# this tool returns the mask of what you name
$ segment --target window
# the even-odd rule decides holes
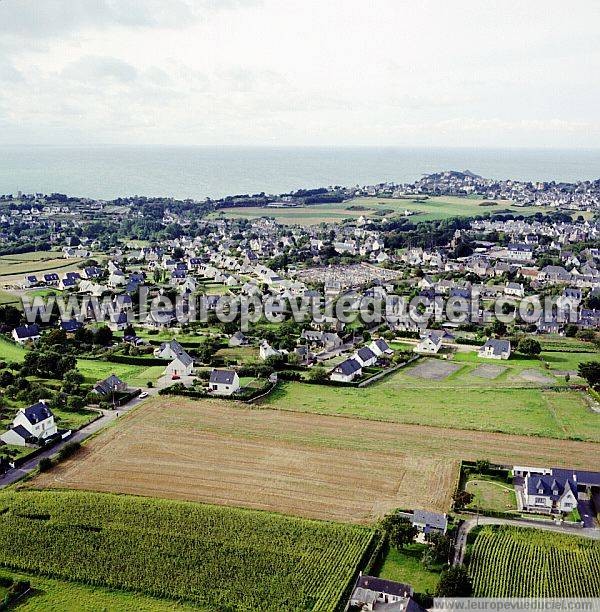
[[[546,498],[542,497],[536,497],[534,501],[535,505],[546,505]]]

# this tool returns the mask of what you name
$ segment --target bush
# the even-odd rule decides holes
[[[42,472],[46,472],[53,468],[53,463],[51,459],[47,457],[45,457],[40,460],[39,465],[39,471]]]
[[[71,456],[78,451],[81,447],[80,442],[70,442],[65,445],[58,453],[58,457],[60,461],[64,460]]]
[[[147,388],[152,388],[154,387],[154,383],[151,381],[147,381],[147,385],[146,383]]]

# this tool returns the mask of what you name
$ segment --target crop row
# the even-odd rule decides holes
[[[468,570],[473,578],[475,595],[482,597],[590,597],[600,595],[600,543],[579,537],[512,527],[484,527],[478,535],[475,541]]]
[[[333,610],[351,579],[373,535],[372,531],[361,527],[313,521],[253,511],[162,500],[79,492],[56,492],[28,491],[0,495],[0,564],[19,569],[86,583],[140,591],[157,596],[184,599],[209,607],[236,610]]]

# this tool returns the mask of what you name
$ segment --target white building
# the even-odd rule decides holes
[[[237,372],[230,370],[226,370],[212,369],[209,380],[209,388],[210,392],[216,395],[229,396],[239,390],[241,386]]]
[[[37,403],[24,409],[19,410],[13,421],[12,428],[0,436],[0,440],[9,445],[25,446],[28,439],[35,438],[42,440],[46,439],[57,433],[57,429],[53,413],[47,405],[42,401]]]

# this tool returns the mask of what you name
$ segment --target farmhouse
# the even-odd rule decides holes
[[[362,375],[362,365],[356,360],[352,358],[344,361],[334,368],[330,376],[331,381],[346,382],[351,382],[356,377]]]
[[[412,525],[416,527],[421,533],[428,534],[433,532],[446,533],[447,527],[447,515],[423,510],[413,510]]]
[[[237,372],[232,370],[212,369],[209,380],[209,389],[213,394],[227,396],[231,395],[240,389],[240,381]]]
[[[23,409],[19,410],[13,421],[12,428],[0,436],[0,440],[7,444],[21,446],[25,446],[28,440],[34,439],[44,440],[56,434],[57,430],[53,414],[49,407],[42,401]]]
[[[507,359],[510,357],[511,349],[510,341],[498,339],[488,339],[486,343],[478,349],[478,356],[482,358],[499,359]]]
[[[407,612],[420,609],[418,605],[409,598],[413,595],[413,590],[411,586],[382,579],[366,575],[361,573],[358,578],[350,598],[350,610],[354,609],[372,611],[380,609],[383,610],[400,610]],[[411,602],[415,607],[410,606]]]
[[[191,356],[188,353],[184,352],[175,357],[165,369],[165,374],[172,377],[175,376],[191,375],[193,370],[194,362]]]
[[[31,325],[22,326],[15,328],[12,332],[12,336],[15,341],[20,344],[24,344],[29,341],[35,342],[40,339],[41,333],[39,327],[36,323]]]
[[[111,374],[109,377],[96,383],[92,389],[92,392],[101,395],[107,395],[113,393],[123,392],[127,390],[127,384],[114,374]]]

